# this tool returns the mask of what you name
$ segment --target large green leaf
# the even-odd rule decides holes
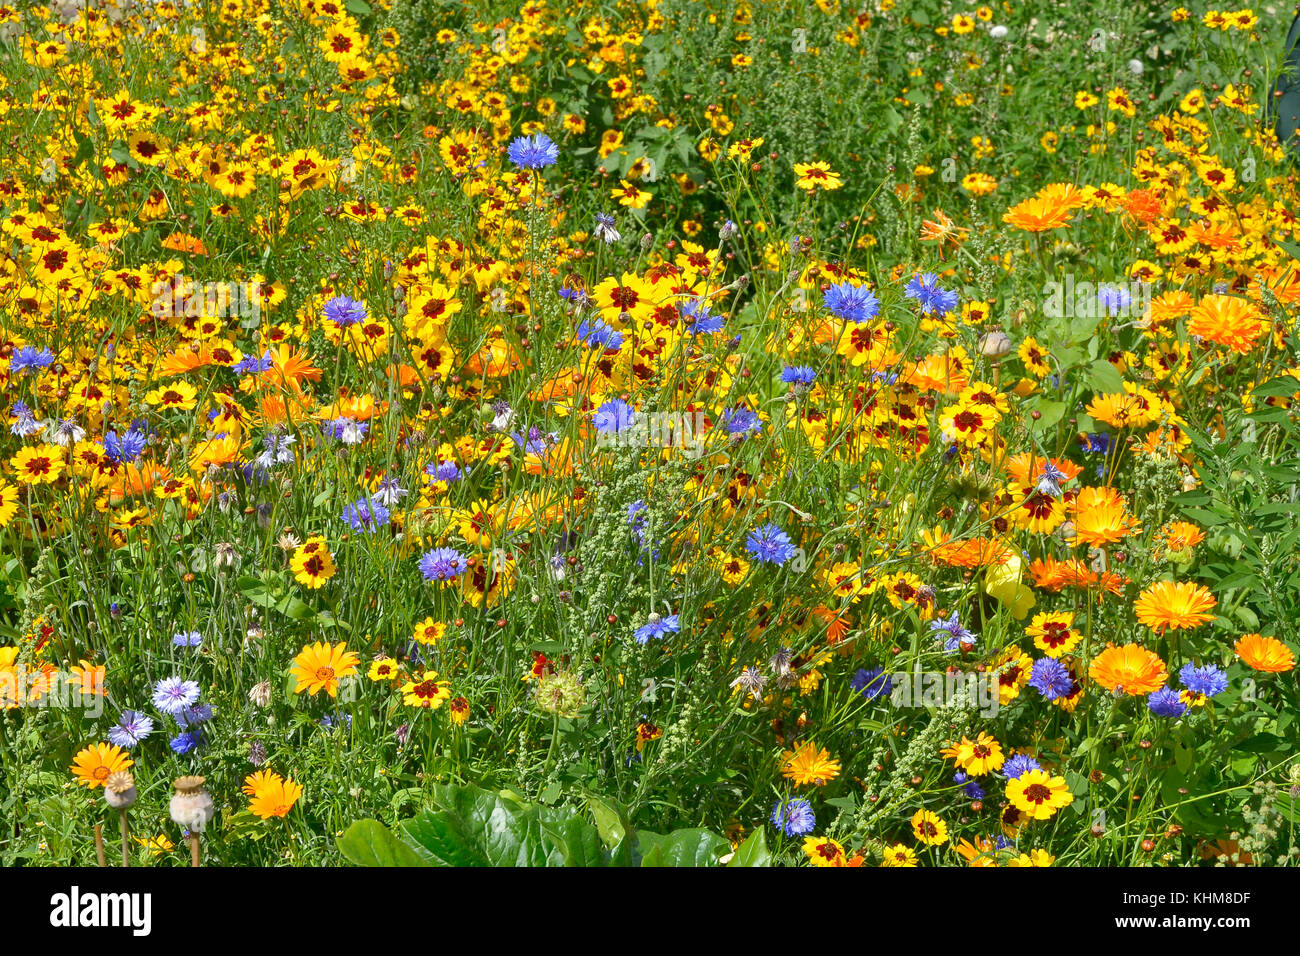
[[[730,850],[730,843],[722,837],[707,830],[691,828],[674,831],[666,835],[637,831],[643,866],[658,866],[691,867],[716,865],[721,857]]]
[[[399,839],[378,821],[366,819],[353,822],[337,841],[340,851],[345,858],[358,866],[373,867],[412,867],[429,865],[416,851]]]

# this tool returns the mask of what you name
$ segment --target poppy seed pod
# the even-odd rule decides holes
[[[211,797],[204,788],[205,778],[201,776],[189,776],[179,778],[174,782],[175,792],[170,803],[170,816],[178,825],[196,833],[201,833],[215,815],[215,806]]]
[[[999,330],[995,330],[986,333],[980,338],[978,347],[981,355],[993,361],[999,360],[1009,354],[1012,350],[1012,344],[1008,334]]]
[[[105,783],[104,794],[105,801],[111,808],[125,810],[134,804],[138,796],[133,777],[129,771],[120,771],[110,775]]]

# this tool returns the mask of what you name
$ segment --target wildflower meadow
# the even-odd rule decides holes
[[[898,0],[497,0],[12,0],[0,12],[0,856],[4,866],[415,866],[1214,867],[1298,862],[1300,592],[1300,146],[1291,139],[1300,105],[1292,6],[1216,9],[1204,3]]]

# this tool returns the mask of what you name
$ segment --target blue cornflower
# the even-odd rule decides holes
[[[984,798],[985,792],[978,782],[972,779],[965,782],[963,789],[964,794],[970,799],[975,800],[980,800]],[[956,776],[965,777],[964,773]],[[960,783],[961,781],[955,781]]]
[[[1103,286],[1097,290],[1097,298],[1099,302],[1108,312],[1112,316],[1118,315],[1130,305],[1132,297],[1128,290],[1121,287]]]
[[[1190,662],[1183,666],[1179,673],[1179,678],[1183,685],[1190,690],[1208,697],[1212,697],[1226,690],[1228,685],[1227,675],[1216,666],[1207,664],[1199,667]]]
[[[325,303],[323,310],[325,318],[341,328],[363,323],[369,314],[363,302],[356,300],[344,295],[336,296]]]
[[[560,297],[580,308],[584,308],[590,305],[592,301],[589,293],[584,289],[560,288],[558,292]]]
[[[725,411],[723,424],[728,434],[735,436],[745,437],[759,434],[762,429],[762,423],[758,415],[750,409],[740,407]]]
[[[1045,657],[1035,661],[1028,684],[1036,689],[1048,700],[1054,700],[1068,695],[1073,691],[1074,681],[1067,667],[1060,660]]]
[[[785,366],[781,374],[781,381],[786,384],[805,388],[811,386],[815,380],[816,376],[814,369],[808,366]]]
[[[191,631],[189,632],[178,632],[173,635],[172,640],[174,645],[183,648],[196,648],[201,646],[202,640],[201,634],[197,631]]]
[[[346,506],[341,516],[341,520],[345,521],[353,531],[373,532],[389,523],[390,512],[386,507],[371,498],[362,498]]]
[[[369,422],[362,421],[345,416],[321,423],[322,434],[336,439],[347,445],[354,445],[364,441],[369,429]]]
[[[426,581],[448,581],[457,577],[468,569],[467,558],[454,548],[438,548],[426,552],[419,561],[419,568]]]
[[[622,238],[616,227],[616,221],[613,215],[605,213],[596,213],[594,231],[598,238],[607,244],[612,244]]]
[[[823,306],[833,315],[844,320],[860,323],[875,318],[879,312],[881,302],[869,289],[847,283],[839,283],[830,286],[823,295]]]
[[[1060,482],[1066,479],[1065,473],[1055,466],[1052,462],[1048,461],[1044,466],[1036,487],[1038,493],[1056,498],[1061,496]]]
[[[1098,454],[1108,454],[1112,445],[1112,436],[1108,433],[1090,433],[1079,440],[1084,452]]]
[[[277,464],[286,464],[295,462],[295,454],[291,447],[296,441],[296,435],[286,435],[268,434],[263,437],[264,451],[258,455],[255,461],[258,466],[264,469],[269,469]]]
[[[963,644],[969,647],[974,645],[977,636],[961,624],[958,618],[958,613],[955,609],[947,620],[939,617],[930,622],[929,629],[937,635],[941,632],[947,636],[940,639],[944,640],[944,650],[948,652],[955,652],[962,649]]]
[[[798,551],[788,534],[775,524],[769,523],[753,531],[746,537],[746,548],[751,557],[755,560],[781,566],[793,558]]]
[[[1152,714],[1159,717],[1177,718],[1183,715],[1188,708],[1182,701],[1178,692],[1171,688],[1165,687],[1150,694],[1148,698],[1148,707]]]
[[[185,755],[195,750],[201,743],[201,732],[197,729],[184,731],[169,741],[170,748],[178,755]]]
[[[11,434],[22,437],[27,437],[41,430],[42,424],[36,419],[32,410],[23,401],[15,401],[11,407],[10,413],[14,420],[10,426]]]
[[[631,405],[620,399],[613,399],[600,405],[593,415],[592,421],[599,433],[604,434],[618,434],[632,428],[635,411]]]
[[[687,331],[693,335],[711,334],[722,330],[725,323],[725,318],[712,312],[708,303],[701,298],[694,298],[683,303],[679,308],[679,312],[687,326]]]
[[[923,273],[915,276],[905,288],[905,295],[918,301],[924,314],[936,313],[942,317],[953,310],[958,305],[958,296],[955,292],[944,290],[939,285],[939,276],[931,273]]]
[[[9,368],[11,374],[24,373],[31,370],[43,369],[54,363],[55,355],[47,348],[38,349],[33,346],[22,346],[14,351],[11,356]]]
[[[374,501],[391,508],[400,504],[401,500],[409,494],[408,490],[400,486],[398,478],[389,476],[380,480],[372,496]]]
[[[271,351],[267,350],[261,358],[254,356],[246,356],[231,368],[236,374],[243,375],[258,374],[270,370],[274,365]]]
[[[785,801],[779,801],[775,804],[770,821],[786,836],[801,836],[812,832],[816,825],[815,814],[809,802],[799,798],[792,798]]]
[[[184,728],[196,727],[212,719],[214,712],[212,705],[204,703],[198,703],[188,708],[173,716],[179,727]]]
[[[185,680],[179,677],[161,679],[155,685],[152,695],[152,702],[158,710],[173,717],[195,704],[199,700],[200,688],[197,682]]]
[[[680,629],[679,615],[674,614],[665,616],[652,613],[647,617],[647,623],[636,629],[634,636],[638,644],[645,644],[652,639],[661,639],[670,633],[678,633]]]
[[[129,750],[145,739],[153,730],[154,725],[151,718],[131,710],[122,711],[119,723],[108,731],[108,737],[111,743],[123,748]]]
[[[611,351],[618,351],[621,347],[623,340],[622,333],[602,320],[598,319],[591,322],[584,320],[579,324],[576,334],[577,338],[589,348]]]
[[[856,671],[850,682],[851,689],[859,693],[868,700],[873,700],[881,696],[889,694],[892,690],[892,678],[884,673],[883,666],[869,669],[860,669]]]
[[[559,148],[546,134],[538,133],[533,136],[519,136],[510,143],[507,151],[510,162],[523,169],[539,169],[555,164],[558,160]]]
[[[459,466],[453,460],[443,462],[431,462],[426,466],[425,471],[433,480],[449,483],[460,480],[461,474]]]
[[[110,431],[105,434],[103,442],[106,455],[111,461],[121,464],[131,463],[137,460],[143,452],[147,443],[147,437],[132,428],[119,437],[115,431]]]
[[[1041,770],[1042,766],[1036,759],[1023,754],[1017,754],[1006,760],[1001,769],[1002,775],[1009,779],[1017,779],[1024,773],[1034,770]]]

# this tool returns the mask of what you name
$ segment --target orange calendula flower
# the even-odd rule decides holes
[[[273,817],[286,817],[303,793],[303,788],[291,779],[282,778],[277,774],[270,772],[255,780],[256,775],[246,778],[244,792],[251,794],[249,810],[264,821]]]
[[[1046,231],[1066,226],[1069,222],[1072,209],[1070,204],[1055,196],[1036,196],[1025,200],[1010,208],[1002,217],[1003,222],[1022,230],[1033,233]]]
[[[1136,644],[1129,644],[1121,647],[1109,646],[1092,661],[1088,674],[1090,678],[1111,692],[1133,695],[1146,695],[1159,689],[1165,684],[1168,674],[1165,664],[1158,655]]]
[[[1210,342],[1224,346],[1237,353],[1248,353],[1268,327],[1256,304],[1240,297],[1218,294],[1204,296],[1187,321],[1187,332]]]
[[[839,776],[841,767],[839,761],[832,759],[826,749],[819,749],[816,744],[810,741],[801,742],[793,751],[783,752],[782,774],[798,786],[811,785],[822,786]]]
[[[291,672],[297,679],[295,693],[306,691],[313,697],[323,689],[332,697],[336,697],[339,681],[356,673],[359,655],[346,650],[346,641],[334,646],[326,642],[318,642],[304,648],[295,658]]]
[[[125,770],[133,766],[133,762],[122,749],[115,745],[96,743],[85,748],[75,755],[73,764],[71,768],[79,783],[94,789],[103,786],[112,774]]]
[[[1242,636],[1235,644],[1234,649],[1238,657],[1252,669],[1268,673],[1284,673],[1294,669],[1296,662],[1295,655],[1288,646],[1275,638],[1262,636],[1256,632]]]
[[[1205,613],[1217,605],[1217,601],[1206,588],[1191,582],[1160,581],[1146,589],[1141,593],[1135,605],[1136,616],[1140,622],[1159,633],[1175,630],[1195,627],[1213,620],[1213,614]]]
[[[1090,487],[1082,489],[1073,501],[1075,542],[1100,547],[1116,543],[1141,530],[1140,522],[1127,513],[1124,498],[1115,489]]]

